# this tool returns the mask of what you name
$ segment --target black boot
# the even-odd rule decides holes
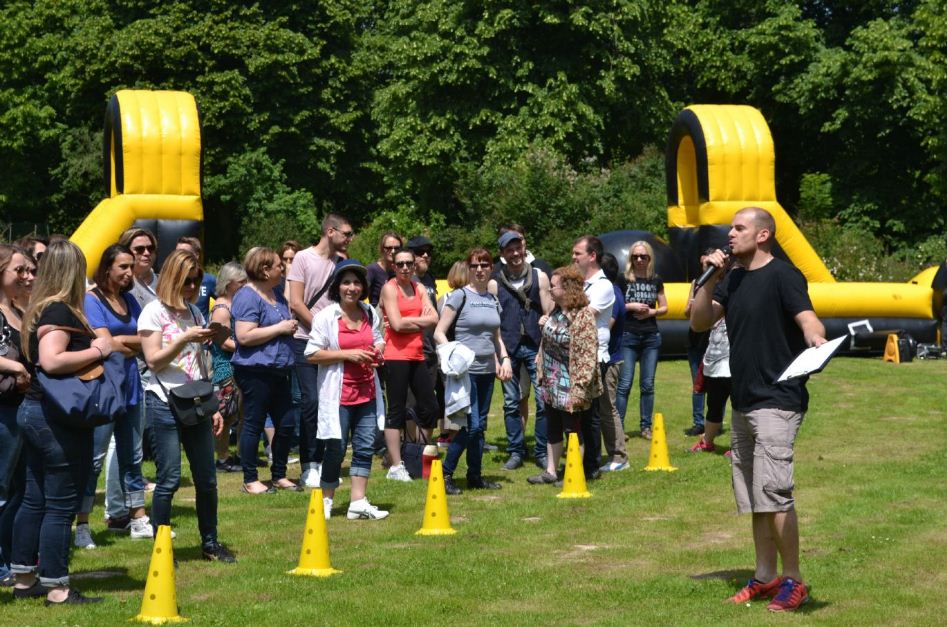
[[[452,475],[444,475],[444,483],[445,491],[447,495],[458,495],[462,494],[462,490],[455,485]]]

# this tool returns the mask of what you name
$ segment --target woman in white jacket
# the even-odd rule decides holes
[[[369,306],[360,301],[367,292],[367,271],[360,261],[352,259],[338,263],[327,294],[333,302],[314,317],[305,354],[309,362],[318,365],[319,409],[318,438],[326,443],[320,486],[324,493],[324,515],[329,519],[348,438],[352,440],[353,454],[350,470],[352,483],[351,500],[347,514],[348,519],[383,519],[390,513],[370,504],[365,495],[371,467],[376,429],[384,421],[384,401],[376,368],[383,363],[384,341],[381,321]]]

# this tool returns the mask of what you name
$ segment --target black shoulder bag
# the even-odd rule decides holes
[[[176,420],[183,426],[193,426],[213,417],[218,410],[219,403],[214,390],[213,384],[207,373],[204,356],[204,349],[201,344],[198,353],[197,358],[202,378],[168,389],[161,382],[157,372],[153,372],[154,377],[165,394],[170,409]],[[193,306],[189,305],[192,316],[196,324],[197,317]]]

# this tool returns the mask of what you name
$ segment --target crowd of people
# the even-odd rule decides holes
[[[182,448],[190,466],[203,557],[232,564],[236,557],[217,538],[217,472],[242,472],[242,492],[254,496],[321,487],[326,519],[331,518],[347,447],[351,443],[349,519],[379,520],[390,514],[370,503],[366,490],[374,459],[383,457],[388,481],[410,481],[420,475],[414,443],[445,445],[444,486],[448,495],[503,487],[484,475],[485,432],[496,380],[501,381],[507,457],[502,470],[520,469],[531,457],[541,472],[526,479],[533,485],[560,484],[564,437],[578,433],[587,480],[628,468],[625,416],[637,365],[639,378],[639,436],[651,439],[655,376],[661,340],[656,319],[667,311],[667,302],[650,243],[633,242],[624,269],[592,234],[574,241],[571,265],[554,269],[529,252],[523,226],[508,223],[499,228],[496,251],[476,247],[450,269],[448,293],[439,295],[430,268],[435,249],[428,237],[383,233],[377,259],[367,266],[348,256],[355,229],[343,215],[329,213],[323,221],[321,238],[308,248],[290,240],[276,250],[262,246],[221,267],[216,277],[203,272],[200,240],[183,236],[156,272],[157,240],[147,229],[131,228],[103,252],[90,283],[82,251],[64,238],[0,246],[0,370],[7,385],[0,383],[0,563],[17,599],[45,596],[47,604],[96,602],[69,586],[69,547],[96,548],[89,524],[100,474],[106,469],[106,527],[150,540],[159,525],[171,525],[172,501],[181,484]],[[727,326],[716,304],[695,288],[688,307],[699,315],[693,336],[694,425],[685,432],[699,437],[691,451],[713,452],[731,388]],[[89,428],[63,423],[49,408],[49,393],[36,376],[77,377],[115,352],[123,359],[125,412],[113,422]],[[746,459],[754,456],[742,427],[733,460],[746,475]],[[535,447],[527,451],[528,397],[533,389]],[[750,583],[764,593],[779,587],[768,569]],[[151,484],[141,471],[145,449],[154,457],[156,476]],[[286,475],[295,449],[302,469],[297,481]],[[724,265],[719,251],[707,251],[705,265]],[[463,454],[466,462],[465,482],[454,478]],[[741,509],[754,499],[751,492],[738,497]],[[146,513],[145,491],[153,490],[150,516]],[[269,465],[269,481],[260,480],[260,467]],[[270,461],[259,459],[261,437]],[[704,426],[704,393],[709,403]]]

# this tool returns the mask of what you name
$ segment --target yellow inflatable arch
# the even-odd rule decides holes
[[[697,232],[702,229],[716,230],[718,236],[730,223],[735,213],[746,206],[757,206],[768,210],[775,218],[777,243],[782,252],[807,278],[814,307],[819,317],[844,319],[867,318],[932,320],[937,317],[930,280],[923,274],[910,283],[837,283],[821,259],[777,200],[775,192],[775,153],[769,128],[761,113],[753,107],[737,105],[693,105],[680,112],[671,130],[666,161],[667,170],[668,224],[674,240],[682,241],[688,237],[680,232]],[[687,284],[667,285],[670,319],[683,319],[688,289]]]
[[[204,218],[201,194],[202,151],[200,121],[197,105],[191,93],[175,91],[120,90],[110,100],[106,114],[104,155],[107,195],[87,217],[70,239],[84,251],[88,264],[88,276],[93,276],[104,248],[117,241],[122,232],[139,220],[184,221],[184,230],[196,231]],[[166,242],[165,248],[173,248],[173,242]]]

